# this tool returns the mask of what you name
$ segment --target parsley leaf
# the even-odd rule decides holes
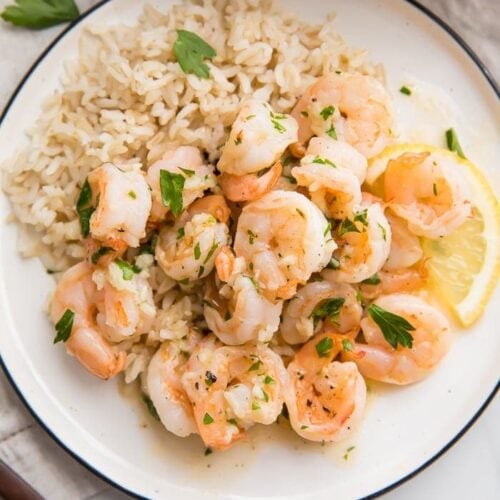
[[[275,382],[273,378],[269,375],[266,375],[264,379],[264,384],[268,385],[271,384],[275,384]]]
[[[338,236],[340,237],[349,232],[355,232],[360,233],[360,230],[359,230],[354,222],[347,218],[343,220],[342,221],[338,229]]]
[[[76,210],[79,216],[81,230],[83,237],[87,237],[90,232],[90,219],[96,208],[91,205],[92,199],[92,190],[88,181],[88,179],[86,179],[82,187],[76,206]]]
[[[327,317],[334,322],[339,315],[341,309],[345,302],[345,298],[332,298],[320,302],[313,310],[309,318],[313,318],[315,324],[319,321],[324,319]]]
[[[336,165],[332,162],[326,158],[323,158],[319,156],[316,156],[312,161],[312,163],[315,163],[324,165],[328,165],[332,167],[336,168]]]
[[[112,252],[113,252],[113,248],[105,246],[102,246],[91,255],[91,261],[93,264],[97,264],[101,257]]]
[[[118,266],[122,272],[122,274],[123,280],[128,281],[132,280],[134,273],[135,273],[134,268],[131,264],[127,262],[122,259],[117,259],[115,262]]]
[[[198,242],[195,247],[194,250],[194,256],[195,260],[197,260],[199,259],[201,255],[201,251],[199,242]]]
[[[183,72],[186,73],[194,74],[200,78],[209,78],[210,72],[210,68],[202,61],[205,59],[213,59],[216,55],[216,51],[199,36],[192,32],[184,30],[177,30],[178,37],[173,47],[174,54]]]
[[[328,357],[333,346],[333,342],[331,338],[329,337],[325,337],[319,341],[315,346],[317,353],[319,357]]]
[[[188,169],[186,169],[182,167],[178,167],[187,177],[191,177],[195,175],[195,171]]]
[[[215,239],[209,251],[206,256],[205,261],[204,259],[203,264],[206,264],[212,256],[218,247],[219,246]]]
[[[332,124],[328,130],[326,130],[326,134],[333,139],[337,140],[337,136],[335,128],[333,124]]]
[[[406,86],[402,86],[399,90],[402,94],[409,96],[413,93],[412,92],[410,88]]]
[[[331,116],[333,115],[335,108],[332,106],[327,106],[329,107],[325,107],[320,113],[320,115],[323,119],[325,121]]]
[[[160,170],[160,187],[163,205],[170,208],[173,214],[177,216],[183,211],[183,199],[182,195],[185,179],[182,175],[174,173],[164,170]]]
[[[43,29],[58,24],[70,21],[78,17],[80,15],[78,8],[73,0],[15,0],[15,3],[6,7],[0,16],[6,21],[18,26],[22,26],[34,29]]]
[[[347,352],[351,352],[353,348],[352,342],[348,339],[343,339],[341,343],[342,343],[342,347],[343,351]]]
[[[356,213],[353,219],[356,222],[361,222],[365,227],[368,226],[367,211],[367,209],[365,209],[360,212]]]
[[[466,159],[458,139],[456,132],[453,128],[449,128],[445,133],[447,145],[448,149],[457,153],[458,156],[464,159]]]
[[[160,419],[157,411],[151,399],[145,394],[143,394],[142,398],[144,403],[145,403],[149,412],[155,419],[159,421]]]
[[[61,341],[66,342],[69,338],[72,330],[75,313],[71,309],[66,309],[66,310],[59,320],[55,325],[56,333],[53,343],[57,343]]]
[[[406,319],[398,315],[392,313],[372,303],[367,309],[368,313],[373,320],[380,328],[386,340],[392,347],[396,349],[399,343],[402,347],[412,348],[413,342],[413,337],[409,332],[415,330],[415,327],[409,323]]]
[[[377,273],[374,274],[374,275],[360,282],[363,284],[373,285],[377,285],[381,283],[381,280]]]

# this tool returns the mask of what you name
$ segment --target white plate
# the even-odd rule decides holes
[[[499,373],[500,336],[495,333],[500,318],[498,289],[482,319],[468,332],[457,332],[452,350],[434,374],[421,383],[402,389],[376,387],[371,394],[362,430],[347,442],[334,446],[307,445],[285,428],[275,425],[251,432],[251,441],[222,454],[205,457],[198,438],[183,440],[173,437],[147,416],[142,406],[119,393],[115,381],[104,383],[87,374],[60,346],[52,346],[53,331],[42,310],[53,283],[37,260],[24,261],[16,254],[16,228],[3,222],[10,208],[3,194],[0,198],[0,350],[5,371],[30,410],[59,443],[94,471],[127,491],[147,497],[190,498],[236,497],[351,498],[372,494],[397,484],[425,465],[454,442],[480,413],[494,393]],[[408,123],[408,114],[419,117],[426,140],[441,140],[444,128],[457,127],[463,147],[472,159],[487,169],[494,169],[499,150],[498,97],[471,54],[433,20],[409,3],[398,0],[339,0],[335,2],[293,0],[286,3],[312,21],[320,21],[331,8],[338,12],[337,28],[349,43],[370,49],[373,59],[384,62],[400,117]],[[79,34],[86,24],[134,20],[144,2],[129,0],[113,0],[93,10],[63,34],[26,77],[9,106],[0,131],[0,162],[11,155],[27,141],[23,134],[37,115],[42,99],[56,88],[63,60],[75,56]],[[434,120],[428,112],[411,108],[396,90],[406,82],[433,91],[442,100],[452,95],[454,102]],[[349,446],[356,446],[346,461],[342,457]],[[165,8],[170,1],[153,1]]]

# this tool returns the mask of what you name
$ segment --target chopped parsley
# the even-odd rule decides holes
[[[343,459],[345,460],[348,460],[349,456],[349,453],[355,449],[355,446],[353,446],[349,447],[346,451],[347,452],[343,455]]]
[[[319,303],[313,310],[309,318],[313,318],[314,324],[326,318],[330,319],[333,322],[335,322],[339,315],[342,307],[345,302],[345,298],[333,298],[324,300]]]
[[[134,192],[136,191],[131,190],[128,192],[128,196],[133,199],[136,199],[137,197],[136,193]]]
[[[205,270],[204,266],[202,266],[204,265],[200,266],[198,273],[197,278],[199,278],[204,274]]]
[[[379,223],[377,223],[378,227],[381,229],[383,240],[386,241],[387,234],[386,231],[385,227]]]
[[[273,126],[279,133],[283,133],[286,132],[286,128],[280,123],[275,119],[271,119]]]
[[[449,128],[451,129],[446,130],[445,134],[447,146],[450,151],[455,151],[460,158],[466,159],[458,139],[456,132],[453,128]]]
[[[319,341],[315,346],[317,353],[319,357],[328,357],[333,346],[333,342],[331,338],[329,337],[325,337]]]
[[[347,218],[343,220],[339,226],[338,231],[338,236],[341,237],[345,234],[349,232],[355,232],[360,233],[360,231],[354,222]]]
[[[412,92],[410,88],[406,86],[402,86],[399,90],[402,94],[409,96],[413,93]]]
[[[273,378],[269,375],[266,375],[264,379],[264,384],[268,385],[273,384],[275,384],[275,382]]]
[[[303,211],[298,208],[296,208],[297,213],[304,219],[305,219],[305,215]]]
[[[211,385],[217,381],[217,379],[216,375],[212,373],[213,372],[207,370],[205,374],[205,381],[206,385],[210,387]]]
[[[269,395],[263,390],[262,389],[263,397],[264,401],[267,402],[269,401]]]
[[[131,264],[127,262],[122,259],[117,259],[115,262],[122,272],[122,274],[123,280],[128,281],[132,280],[133,277],[135,272],[134,268]]]
[[[323,236],[326,237],[331,231],[332,225],[330,221],[329,221],[324,231]]]
[[[55,344],[61,341],[66,342],[70,337],[73,325],[75,313],[71,309],[66,309],[66,310],[58,321],[55,325],[56,335],[53,341],[54,345]]]
[[[365,209],[360,212],[356,213],[353,220],[356,222],[361,222],[365,227],[368,226],[367,213],[367,209]]]
[[[256,401],[252,401],[251,409],[254,411],[261,409],[260,405]]]
[[[343,339],[341,343],[342,343],[342,347],[343,351],[347,352],[351,352],[353,348],[352,342],[348,339]]]
[[[87,237],[90,232],[90,219],[96,208],[91,205],[92,199],[92,190],[88,181],[88,179],[86,179],[82,187],[76,206],[76,210],[78,214],[80,222],[81,231],[83,237]]]
[[[173,49],[174,54],[183,72],[187,74],[194,74],[200,78],[209,78],[210,70],[208,66],[204,63],[204,59],[213,59],[216,55],[216,51],[200,37],[196,34],[192,32],[184,30],[177,30],[177,39],[174,44]]]
[[[312,161],[312,163],[315,163],[324,165],[328,165],[332,167],[336,168],[336,165],[332,162],[326,158],[320,157],[321,156],[316,156]]]
[[[372,303],[367,310],[369,315],[376,324],[378,325],[382,332],[386,341],[395,349],[396,349],[399,343],[403,347],[412,348],[413,342],[413,337],[409,332],[415,330],[415,327],[408,322],[405,318],[390,312]]]
[[[199,259],[201,255],[201,251],[199,241],[194,248],[194,256],[195,260],[197,260]]]
[[[257,359],[250,367],[248,370],[249,371],[255,371],[259,370],[263,363],[262,362],[260,359]]]
[[[91,255],[91,262],[95,265],[99,261],[101,257],[114,251],[112,247],[102,246]]]
[[[212,256],[218,247],[218,243],[215,241],[214,241],[204,261],[203,262],[205,265]]]
[[[256,115],[254,114],[250,115],[249,114],[246,118],[246,121],[248,121],[254,118],[255,118]]]
[[[185,235],[185,229],[182,227],[178,229],[176,239],[178,240],[184,237]]]
[[[377,273],[374,274],[374,275],[360,282],[363,284],[372,285],[377,285],[381,283],[381,280]]]
[[[333,124],[332,124],[328,130],[326,130],[326,134],[333,139],[337,140],[337,136],[335,128]]]
[[[332,106],[327,106],[329,107],[325,107],[320,113],[320,115],[323,119],[325,121],[331,116],[335,113],[334,112],[335,108]]]
[[[145,403],[147,408],[149,412],[155,419],[159,421],[160,419],[157,411],[150,397],[145,394],[143,394],[142,398],[144,403]]]
[[[340,267],[340,262],[337,258],[333,257],[332,257],[330,261],[327,265],[326,267],[330,269],[339,269]]]
[[[301,114],[302,116],[307,118],[308,116],[309,118],[309,115],[307,111],[301,111]]]
[[[184,176],[164,170],[160,170],[160,187],[162,202],[165,207],[169,207],[173,214],[177,216],[182,212],[183,208],[183,196],[182,196],[185,180]]]
[[[213,423],[215,421],[209,413],[205,413],[204,417],[203,418],[203,424],[208,425]]]
[[[188,169],[182,168],[184,167],[178,167],[179,169],[180,170],[189,178],[195,175],[195,171]]]
[[[255,244],[254,243],[255,238],[259,237],[249,229],[248,231],[247,229],[248,238],[250,246],[251,245]]]

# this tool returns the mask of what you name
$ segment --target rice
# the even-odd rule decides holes
[[[193,145],[205,152],[209,160],[215,163],[242,100],[250,95],[267,101],[279,112],[289,112],[299,96],[317,77],[336,69],[380,76],[380,68],[367,62],[365,51],[350,48],[334,30],[332,15],[321,25],[308,24],[270,0],[203,0],[186,2],[172,7],[165,13],[146,5],[136,25],[92,26],[84,31],[80,41],[78,59],[66,62],[61,89],[45,101],[42,114],[29,134],[31,145],[4,165],[3,187],[11,201],[14,219],[20,226],[19,249],[24,257],[38,256],[49,270],[62,271],[85,257],[75,205],[87,174],[107,161],[121,166],[139,164],[144,170],[172,145]],[[181,294],[173,289],[176,284],[155,267],[148,271],[155,295],[155,303],[163,309],[156,319],[153,330],[140,345],[122,345],[128,352],[126,379],[131,382],[145,367],[153,346],[165,338],[178,338],[202,306],[195,289]],[[183,72],[175,59],[172,48],[177,37],[176,28],[195,32],[215,48],[217,55],[210,63],[210,78],[205,80]]]

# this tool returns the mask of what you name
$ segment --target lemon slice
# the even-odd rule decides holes
[[[463,225],[447,236],[434,240],[423,238],[421,240],[425,256],[428,260],[429,282],[435,291],[451,308],[464,326],[469,326],[480,317],[495,287],[500,271],[500,210],[498,201],[491,187],[480,170],[470,161],[458,157],[455,153],[432,146],[416,144],[403,144],[388,147],[370,161],[367,177],[367,182],[375,193],[382,194],[382,176],[389,161],[407,152],[429,152],[436,156],[451,157],[465,178],[471,190],[473,207],[472,216]]]

